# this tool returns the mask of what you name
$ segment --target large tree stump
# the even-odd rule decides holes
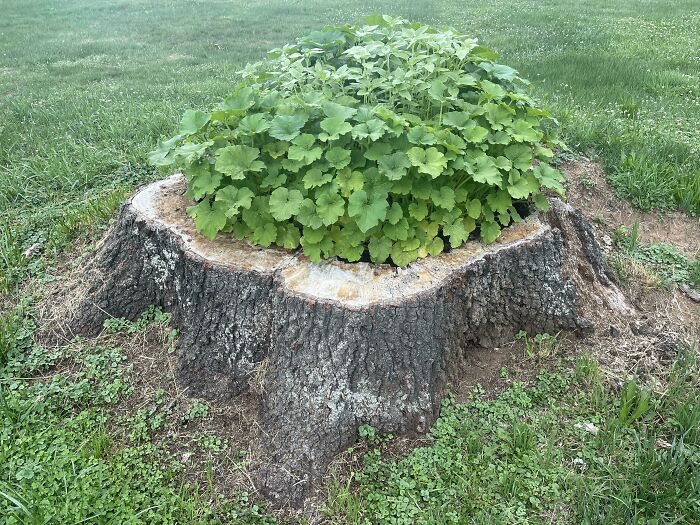
[[[520,329],[533,333],[592,329],[590,312],[609,307],[624,312],[627,307],[623,296],[610,280],[588,222],[571,207],[556,200],[547,217],[534,216],[505,230],[500,240],[489,246],[470,241],[460,249],[416,262],[404,269],[360,263],[351,264],[334,261],[317,266],[298,253],[254,247],[224,235],[211,242],[199,235],[185,213],[184,180],[179,175],[143,188],[124,205],[118,218],[85,267],[55,294],[62,299],[46,310],[44,333],[58,339],[99,333],[107,317],[137,318],[149,305],[159,305],[172,312],[172,324],[179,330],[180,380],[192,396],[232,400],[256,383],[260,402],[259,419],[265,438],[259,443],[268,456],[254,471],[261,490],[279,503],[300,504],[310,483],[324,471],[332,457],[355,441],[358,426],[367,422],[382,432],[406,433],[423,431],[435,420],[447,377],[459,370],[460,358],[469,347],[496,345],[508,340]]]

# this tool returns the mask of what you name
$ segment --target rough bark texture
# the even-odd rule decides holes
[[[586,218],[569,206],[556,201],[547,217],[533,217],[505,231],[500,241],[488,247],[474,241],[457,250],[413,263],[408,269],[334,262],[314,266],[300,255],[280,250],[262,249],[222,237],[211,243],[197,234],[184,212],[183,179],[176,176],[144,188],[125,204],[117,220],[78,277],[58,292],[63,299],[45,313],[45,334],[57,340],[98,333],[107,317],[137,318],[149,305],[159,305],[172,312],[172,324],[180,331],[180,380],[191,395],[228,400],[254,386],[260,397],[260,424],[265,436],[260,445],[267,457],[254,470],[260,489],[279,504],[300,504],[309,485],[322,473],[334,455],[354,442],[359,425],[368,423],[382,432],[407,433],[422,432],[435,420],[447,376],[455,373],[463,351],[473,345],[490,346],[509,340],[518,331],[591,330],[592,324],[584,312],[607,307],[623,313],[628,306],[609,276]]]

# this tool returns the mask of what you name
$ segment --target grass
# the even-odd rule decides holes
[[[32,298],[22,294],[21,286],[30,276],[48,281],[55,256],[75,243],[93,242],[124,198],[136,185],[161,176],[146,164],[146,154],[161,136],[169,134],[186,108],[207,108],[228,92],[239,66],[325,23],[355,22],[363,15],[385,12],[428,23],[453,25],[502,52],[502,59],[534,82],[533,90],[560,119],[565,140],[575,151],[590,152],[603,163],[617,193],[642,209],[680,209],[700,214],[700,65],[696,42],[700,27],[700,7],[695,0],[550,1],[482,0],[323,2],[212,0],[208,2],[160,0],[4,0],[0,24],[0,291],[13,306],[0,316],[0,515],[3,523],[271,523],[275,521],[241,494],[218,494],[209,487],[183,483],[182,466],[149,437],[164,424],[142,411],[114,424],[114,406],[130,395],[130,372],[121,348],[86,343],[78,349],[49,352],[33,343]],[[602,380],[595,361],[585,358],[543,375],[532,385],[517,384],[493,400],[476,391],[469,404],[446,403],[426,445],[400,458],[389,455],[391,440],[364,427],[362,434],[369,447],[362,468],[333,487],[326,504],[329,523],[632,523],[636,524],[697,523],[700,512],[700,406],[697,364],[692,350],[682,354],[670,372],[661,368],[664,390],[631,386],[621,390]],[[700,283],[700,266],[667,249],[633,246],[628,257],[663,273],[671,280]],[[114,322],[107,330],[132,334],[161,319],[153,312],[139,324]],[[530,353],[539,359],[550,358],[549,340],[532,336]],[[192,421],[207,416],[208,406],[195,403],[188,414]],[[135,439],[124,444],[115,437],[114,425]]]
[[[700,253],[692,260],[681,253],[672,245],[663,243],[644,244],[639,241],[639,223],[635,222],[629,230],[622,225],[613,232],[613,241],[617,249],[608,254],[608,262],[615,271],[622,282],[627,283],[635,279],[647,284],[660,287],[668,287],[674,284],[685,284],[700,291]]]
[[[551,371],[544,371],[526,384],[515,379],[502,394],[488,398],[478,386],[465,403],[444,399],[441,414],[420,447],[399,455],[391,451],[395,437],[383,436],[367,425],[359,428],[361,466],[329,486],[328,498],[322,504],[326,523],[339,525],[400,524],[621,524],[700,523],[700,371],[696,349],[679,347],[674,361],[656,369],[655,376],[627,377],[624,384],[607,381],[593,357],[565,358]],[[166,411],[167,394],[161,391],[131,414],[119,416],[118,404],[133,395],[130,365],[119,345],[86,341],[49,351],[33,343],[32,298],[26,297],[16,308],[0,317],[0,514],[3,524],[89,523],[270,525],[279,522],[241,492],[221,492],[214,481],[216,474],[209,462],[201,485],[183,482],[184,464],[169,451],[163,438],[173,428],[208,416],[209,406],[196,401],[179,417]],[[169,316],[151,308],[138,321],[113,320],[106,324],[107,332],[129,338],[159,324],[164,330]],[[219,453],[228,446],[226,437],[208,433],[195,436],[200,448]],[[542,354],[530,353],[539,365]]]
[[[355,491],[341,482],[332,488],[326,513],[333,523],[455,524],[530,523],[635,524],[700,523],[700,407],[698,393],[698,367],[693,353],[683,354],[668,374],[665,395],[649,392],[632,380],[617,392],[604,387],[595,361],[585,356],[555,372],[542,372],[530,387],[518,382],[495,399],[485,399],[478,388],[467,404],[444,401],[440,417],[431,430],[429,443],[397,459],[386,452],[388,441],[365,430],[370,446],[361,470],[354,474]]]
[[[9,0],[4,2],[0,31],[3,40],[0,62],[0,213],[0,288],[11,289],[25,274],[21,252],[38,242],[38,253],[52,255],[78,237],[91,238],[94,229],[112,214],[123,194],[138,184],[158,176],[144,160],[158,138],[171,132],[185,108],[208,108],[229,91],[237,69],[245,62],[261,58],[266,51],[327,23],[356,22],[361,16],[382,11],[433,24],[449,24],[478,37],[501,52],[503,61],[520,69],[534,84],[533,90],[561,120],[564,137],[573,149],[596,152],[618,193],[642,209],[678,207],[693,213],[700,213],[700,96],[695,39],[700,29],[700,6],[693,0],[675,2],[622,0],[616,2],[556,0],[543,9],[539,2],[514,0],[415,2],[380,1],[335,3],[326,1],[253,3],[225,0],[205,2],[74,0],[58,2]]]
[[[30,305],[25,303],[3,317],[0,323],[0,518],[3,525],[63,523],[197,524],[240,523],[260,525],[275,523],[274,519],[249,502],[245,493],[217,494],[210,487],[181,483],[181,473],[184,465],[171,455],[163,445],[153,441],[150,436],[164,425],[161,417],[144,409],[127,418],[116,418],[116,404],[132,394],[129,366],[120,347],[91,344],[70,346],[51,352],[32,344],[34,328]],[[136,323],[112,324],[109,329],[130,334],[145,330],[151,323],[167,321],[161,312],[150,310]],[[195,403],[187,414],[191,420],[206,415],[206,405]],[[127,443],[116,438],[119,434],[129,435]],[[222,446],[216,441],[210,446]]]

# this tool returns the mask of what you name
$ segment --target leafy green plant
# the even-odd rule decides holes
[[[557,341],[559,334],[551,335],[547,333],[539,333],[531,337],[525,331],[521,330],[516,334],[515,339],[517,341],[523,340],[525,346],[524,351],[525,357],[531,359],[535,358],[540,359],[551,357],[556,353],[557,347]]]
[[[234,91],[210,113],[188,110],[183,116],[178,133],[151,153],[150,162],[165,169],[180,168],[188,179],[188,196],[197,202],[188,209],[199,231],[212,240],[221,231],[266,247],[273,244],[290,250],[300,247],[314,263],[334,256],[349,261],[367,260],[404,266],[416,259],[461,246],[478,227],[481,239],[487,243],[497,240],[503,227],[522,219],[515,204],[531,199],[543,211],[549,206],[541,188],[563,193],[562,174],[549,164],[557,141],[548,134],[546,123],[554,120],[524,92],[528,84],[514,69],[494,62],[497,54],[452,29],[437,29],[386,16],[374,16],[363,26],[327,27],[268,54],[268,59],[245,67]]]
[[[195,401],[184,416],[183,415],[183,419],[186,423],[192,421],[206,417],[209,413],[209,406],[199,401]]]
[[[653,275],[659,284],[666,285],[673,283],[687,283],[697,288],[700,286],[700,258],[690,259],[680,252],[674,246],[662,243],[644,244],[639,240],[639,223],[635,222],[630,229],[623,226],[618,227],[613,234],[614,243],[620,250],[609,261],[624,281],[628,281],[635,272],[630,266],[641,265],[645,271]]]
[[[171,314],[163,312],[159,307],[154,306],[150,306],[147,310],[143,312],[137,320],[132,322],[124,318],[110,318],[105,320],[103,324],[105,331],[109,333],[115,333],[124,332],[130,334],[136,333],[143,330],[153,323],[163,326],[169,322]],[[174,340],[177,334],[175,332],[169,339]]]

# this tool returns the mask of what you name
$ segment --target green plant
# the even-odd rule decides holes
[[[186,423],[192,421],[206,417],[209,413],[209,407],[207,404],[197,401],[195,401],[191,406],[185,415],[184,414],[183,419]]]
[[[623,426],[631,424],[649,411],[651,407],[650,402],[650,393],[646,390],[640,389],[634,381],[628,381],[622,388],[620,404],[618,416],[618,420]]]
[[[544,187],[563,194],[562,174],[550,165],[553,144],[561,144],[547,134],[546,123],[554,120],[523,91],[528,84],[511,68],[494,62],[495,53],[451,28],[441,30],[385,16],[367,18],[368,25],[324,28],[268,54],[268,59],[245,67],[235,91],[210,113],[188,110],[184,115],[177,135],[162,143],[149,157],[156,166],[182,168],[188,180],[188,196],[198,201],[188,209],[199,231],[212,240],[221,230],[263,246],[299,247],[314,262],[336,256],[351,262],[362,259],[404,266],[418,258],[443,252],[446,240],[451,248],[459,247],[478,226],[482,241],[492,243],[509,223],[522,220],[516,205],[531,197],[537,207],[546,211],[549,203],[540,191]]]
[[[164,327],[170,320],[170,314],[162,311],[159,307],[151,306],[135,321],[130,321],[124,318],[110,318],[105,320],[103,324],[106,332],[111,333],[115,333],[124,332],[130,334],[136,333],[143,330],[151,324],[156,324]],[[172,344],[178,333],[173,329],[168,337],[170,343]]]
[[[557,347],[557,341],[559,334],[551,335],[547,333],[539,333],[532,337],[528,336],[527,332],[521,330],[516,334],[515,339],[517,341],[523,340],[524,344],[524,356],[530,359],[534,358],[541,359],[547,358],[552,356],[556,353]]]
[[[698,258],[692,261],[672,245],[662,243],[644,244],[639,241],[639,223],[635,222],[630,230],[623,226],[618,227],[613,234],[614,243],[621,250],[609,256],[609,262],[623,281],[627,282],[635,276],[643,276],[652,284],[668,285],[672,283],[687,283],[698,288],[700,284],[700,259]]]

